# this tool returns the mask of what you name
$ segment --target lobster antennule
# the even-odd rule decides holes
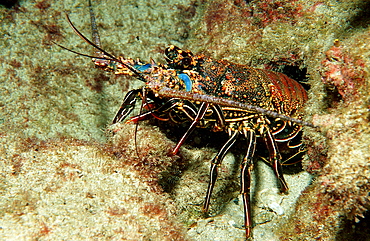
[[[69,24],[74,31],[79,37],[99,51],[96,51],[96,53],[101,56],[92,56],[87,54],[83,54],[73,50],[67,48],[61,45],[54,42],[53,43],[62,48],[75,54],[87,57],[94,59],[99,59],[117,62],[124,66],[128,69],[133,72],[136,77],[140,80],[144,82],[146,82],[144,75],[132,66],[125,63],[121,60],[117,58],[100,47],[97,45],[100,45],[100,41],[99,37],[97,33],[93,34],[94,41],[98,41],[97,42],[96,44],[91,41],[82,34],[73,24],[68,15],[69,14],[66,14],[66,18]],[[91,28],[96,28],[96,26]]]
[[[52,43],[63,49],[78,55],[91,58],[99,59],[108,60],[112,60],[106,57],[98,57],[86,54],[81,53],[70,49],[53,41],[52,42]]]
[[[100,51],[109,58],[105,58],[105,59],[114,61],[122,63],[121,62],[118,58],[117,58],[111,54],[107,52],[97,45],[84,36],[74,25],[71,21],[68,15],[69,14],[66,14],[66,18],[69,24],[76,34],[82,39],[90,45],[94,47],[95,48]],[[97,57],[99,58],[98,55]]]

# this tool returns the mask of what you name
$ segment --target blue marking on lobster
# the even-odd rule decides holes
[[[142,72],[152,67],[152,65],[148,63],[149,64],[142,65],[138,64],[134,65],[134,68],[141,72]]]
[[[187,74],[181,73],[182,74],[178,74],[178,76],[182,81],[183,79],[185,85],[185,89],[188,93],[189,92],[192,90],[192,82],[190,78]]]

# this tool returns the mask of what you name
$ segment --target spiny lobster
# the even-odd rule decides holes
[[[177,154],[181,146],[196,127],[208,128],[214,131],[226,131],[230,137],[211,161],[210,174],[210,179],[203,208],[203,212],[208,212],[211,196],[218,174],[218,168],[226,154],[236,141],[239,135],[243,135],[247,141],[245,149],[246,154],[241,164],[241,172],[240,179],[244,210],[244,219],[246,238],[250,238],[252,223],[250,201],[250,189],[251,173],[257,137],[262,137],[269,152],[269,161],[280,184],[281,191],[286,192],[288,187],[282,172],[281,155],[278,147],[282,145],[289,150],[290,158],[304,151],[300,137],[302,125],[314,127],[311,123],[302,121],[302,108],[307,99],[306,91],[299,83],[283,74],[237,64],[224,60],[214,60],[203,55],[196,55],[172,45],[165,50],[165,58],[168,64],[150,63],[144,63],[140,61],[122,57],[116,57],[102,49],[95,21],[95,17],[89,0],[89,4],[93,36],[93,41],[89,40],[73,25],[67,14],[67,19],[72,29],[85,41],[96,49],[96,57],[76,52],[57,44],[62,48],[74,53],[91,58],[97,67],[115,74],[134,76],[145,83],[144,87],[132,90],[127,93],[119,110],[114,118],[112,123],[117,123],[126,119],[135,106],[137,99],[142,99],[142,105],[148,106],[149,110],[130,119],[136,122],[151,116],[164,121],[170,120],[176,123],[183,121],[191,122],[190,126],[174,148],[173,154]]]

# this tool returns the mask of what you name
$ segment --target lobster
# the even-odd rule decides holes
[[[282,172],[282,157],[278,148],[282,146],[289,151],[286,159],[290,159],[304,152],[304,146],[301,140],[302,126],[314,126],[310,123],[303,121],[302,109],[307,99],[307,92],[299,83],[283,74],[233,63],[225,60],[214,60],[203,55],[196,55],[172,45],[165,49],[166,64],[155,63],[152,59],[151,63],[144,63],[139,60],[115,56],[102,49],[90,0],[89,1],[93,42],[85,37],[73,24],[66,14],[67,20],[74,32],[96,49],[95,56],[80,53],[69,49],[56,43],[60,47],[76,54],[92,58],[96,67],[115,74],[133,76],[146,84],[141,88],[132,90],[127,93],[120,108],[114,118],[112,124],[124,121],[130,114],[135,107],[137,100],[141,98],[142,106],[146,107],[147,111],[134,116],[130,120],[136,122],[152,116],[162,121],[171,121],[175,123],[187,121],[191,124],[173,150],[173,155],[177,154],[180,148],[196,127],[209,129],[216,132],[224,131],[228,133],[229,138],[211,161],[210,178],[203,207],[203,211],[207,214],[210,204],[211,197],[218,175],[218,168],[228,151],[233,146],[240,135],[245,137],[245,155],[241,163],[240,182],[240,191],[243,199],[245,232],[247,240],[251,235],[252,223],[250,201],[250,190],[251,174],[256,146],[257,138],[262,138],[267,147],[269,154],[268,162],[271,166],[280,184],[281,192],[288,192],[288,187]]]

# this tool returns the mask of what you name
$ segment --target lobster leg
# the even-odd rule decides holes
[[[223,159],[232,145],[234,144],[239,134],[239,130],[234,130],[233,134],[232,132],[229,139],[228,140],[213,159],[212,159],[211,163],[210,174],[210,178],[208,187],[204,204],[203,208],[203,212],[208,212],[210,201],[211,196],[218,174],[218,167],[221,163]]]
[[[225,128],[226,124],[225,118],[222,110],[220,106],[218,105],[212,105],[212,108],[215,114],[217,115],[216,122],[217,123],[214,128],[216,129],[214,130],[223,130]]]
[[[172,120],[175,124],[176,122],[171,114],[172,109],[173,110],[181,110],[189,119],[193,121],[195,116],[197,115],[197,113],[194,106],[190,106],[186,104],[182,101],[178,99],[170,99],[162,105],[155,109],[151,109],[149,103],[144,104],[144,108],[146,105],[149,109],[150,110],[141,114],[130,118],[131,119],[125,123],[132,122],[138,122],[138,121],[146,119],[151,116],[159,120],[163,121],[167,121]],[[165,112],[169,115],[168,117],[163,115]],[[187,104],[191,104],[190,102]]]
[[[183,101],[179,99],[172,98],[164,104],[157,109],[152,112],[158,115],[158,114],[162,113],[169,113],[169,115],[173,109],[183,112],[186,115],[189,120],[194,121],[194,119],[197,115],[197,111],[196,108],[191,102],[187,101]],[[170,118],[175,124],[176,122],[170,115]]]
[[[255,150],[256,144],[256,135],[253,129],[245,127],[243,128],[243,132],[248,142],[246,156],[245,156],[241,165],[241,173],[240,178],[241,188],[241,192],[243,200],[244,216],[244,224],[246,232],[246,236],[247,240],[250,237],[252,225],[251,213],[250,196],[251,171],[253,166],[253,158]]]
[[[210,104],[208,103],[203,102],[200,107],[198,111],[197,115],[192,123],[188,129],[177,144],[173,151],[173,154],[176,155],[179,150],[179,149],[191,133],[196,127],[201,119],[203,119],[204,116]]]
[[[120,108],[114,118],[112,122],[112,124],[114,124],[120,122],[126,118],[131,112],[134,109],[136,101],[137,96],[141,93],[142,93],[142,89],[134,89],[136,90],[132,90],[127,93]]]
[[[146,100],[142,102],[145,102],[142,107],[146,107],[150,110],[149,111],[142,113],[136,116],[129,118],[131,119],[125,123],[133,122],[135,123],[139,121],[144,120],[151,116],[157,119],[162,121],[166,121],[171,120],[167,117],[163,117],[163,113],[165,113],[169,112],[173,109],[177,107],[178,105],[179,100],[177,99],[170,99],[170,100],[166,102],[162,105],[159,107],[155,109],[151,109],[150,107],[150,103],[147,103]]]
[[[268,149],[270,158],[270,164],[271,164],[275,174],[280,183],[280,188],[281,192],[287,192],[289,188],[284,178],[282,171],[281,159],[282,159],[277,146],[276,142],[269,129],[266,129],[268,130],[264,133],[263,137]]]

